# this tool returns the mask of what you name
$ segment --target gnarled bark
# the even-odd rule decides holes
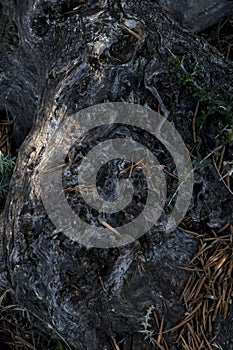
[[[175,1],[165,0],[158,0],[159,4],[175,19],[183,25],[195,32],[199,32],[217,23],[221,18],[231,16],[233,15],[233,5],[230,1],[226,0],[220,0],[216,1],[206,0],[200,2],[191,0],[179,0]]]
[[[213,48],[169,19],[157,4],[150,1],[75,1],[27,1],[3,1],[4,21],[14,27],[17,40],[9,39],[6,43],[3,59],[6,66],[0,93],[0,104],[21,119],[15,126],[21,128],[23,119],[28,127],[33,124],[32,129],[20,148],[8,198],[1,220],[1,266],[0,285],[1,289],[10,288],[15,301],[33,312],[35,324],[50,333],[54,328],[75,349],[110,349],[113,337],[120,345],[120,350],[152,349],[153,345],[140,332],[144,318],[151,306],[155,307],[160,319],[164,318],[166,329],[175,325],[184,317],[185,309],[179,300],[180,294],[189,275],[187,271],[177,269],[176,265],[185,265],[197,250],[198,240],[178,228],[169,234],[154,229],[139,240],[125,247],[108,249],[86,248],[70,240],[52,224],[43,206],[39,181],[40,175],[39,170],[47,145],[58,125],[70,115],[86,107],[108,101],[123,101],[147,106],[167,117],[175,126],[183,138],[190,152],[195,148],[195,157],[200,156],[202,160],[215,149],[216,143],[209,137],[210,133],[218,134],[218,125],[210,118],[197,131],[195,144],[193,132],[193,122],[197,98],[178,84],[175,57],[183,58],[187,69],[195,62],[201,67],[194,77],[199,81],[204,81],[207,90],[232,96],[233,64],[227,61]],[[232,195],[220,180],[212,163],[200,162],[195,180],[194,196],[188,213],[190,230],[219,229],[232,220]],[[171,349],[175,349],[176,332],[166,335]],[[227,350],[233,334],[228,334],[220,345]],[[18,140],[19,144],[27,132],[23,131]],[[228,144],[225,152],[232,152]],[[38,320],[44,319],[45,325]]]

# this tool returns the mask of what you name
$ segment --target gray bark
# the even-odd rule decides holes
[[[0,93],[0,104],[16,117],[15,128],[20,131],[18,143],[25,137],[27,130],[22,130],[23,123],[32,129],[20,148],[8,198],[1,220],[1,264],[0,289],[10,288],[14,300],[44,321],[32,316],[35,325],[49,333],[54,329],[63,336],[73,349],[111,349],[111,340],[113,336],[124,350],[154,349],[141,332],[142,323],[149,307],[154,306],[160,318],[164,317],[166,329],[175,325],[184,317],[185,310],[178,298],[189,275],[187,271],[177,270],[176,265],[186,265],[197,249],[199,241],[178,228],[170,234],[154,229],[139,240],[125,247],[110,249],[85,248],[70,240],[55,228],[44,209],[40,194],[39,177],[40,162],[57,125],[75,112],[89,106],[108,101],[122,101],[146,105],[156,111],[160,108],[161,114],[166,115],[179,131],[190,151],[194,147],[192,123],[197,100],[178,84],[172,56],[187,57],[188,62],[198,62],[201,68],[197,79],[204,81],[210,91],[222,91],[229,96],[233,94],[233,63],[227,61],[214,49],[201,39],[172,21],[157,4],[147,1],[96,2],[88,1],[75,10],[80,2],[28,1],[3,1],[3,20],[9,27],[9,38],[2,34],[4,39],[2,83]],[[203,227],[211,229],[219,228],[232,220],[232,196],[220,180],[213,165],[202,163],[195,180],[195,191],[188,215],[192,220],[190,229],[197,230]],[[210,122],[197,132],[197,147],[203,159],[212,150],[208,135],[212,132],[217,132],[217,127]],[[225,350],[232,344],[232,332],[220,341]],[[171,349],[177,349],[175,342],[176,333],[167,336]],[[140,40],[121,26],[126,25],[140,36]],[[98,53],[97,46],[101,44],[104,48]]]
[[[179,0],[175,1],[165,0],[158,0],[159,4],[176,20],[189,29],[195,32],[199,32],[205,29],[218,22],[224,17],[231,17],[233,14],[233,5],[232,1],[226,0],[219,0],[215,1],[209,0],[200,1],[186,0]]]

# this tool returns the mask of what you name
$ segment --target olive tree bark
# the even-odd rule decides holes
[[[158,0],[162,7],[175,19],[181,23],[188,28],[195,32],[199,32],[207,28],[216,23],[224,17],[233,16],[233,2],[226,0],[216,0],[218,1],[206,0],[201,2],[193,0],[179,0],[175,1],[167,0]]]
[[[1,216],[0,250],[1,254],[0,289],[10,289],[14,301],[31,312],[31,318],[36,326],[49,333],[60,334],[73,349],[111,349],[116,343],[123,350],[154,349],[154,344],[142,332],[148,311],[153,307],[167,329],[174,326],[185,317],[185,309],[179,298],[190,272],[177,268],[177,264],[185,267],[198,249],[198,238],[183,231],[181,227],[202,233],[228,226],[232,223],[233,199],[229,189],[222,181],[211,159],[215,149],[221,153],[221,145],[216,143],[227,123],[225,116],[215,111],[209,112],[208,104],[224,108],[233,95],[233,65],[200,38],[182,28],[163,12],[158,4],[148,0],[136,1],[7,1],[2,1],[2,18],[5,30],[1,32],[3,48],[0,99],[1,108],[6,108],[15,120],[15,142],[19,146],[31,127],[30,131],[20,148],[5,209]],[[132,244],[118,248],[107,249],[87,248],[72,241],[56,229],[46,213],[41,199],[40,178],[40,165],[48,143],[61,123],[76,112],[86,107],[108,101],[140,104],[159,112],[176,127],[190,152],[197,167],[193,197],[184,225],[169,233],[154,229]],[[229,325],[233,314],[231,306],[228,318],[224,323],[220,317],[215,326],[216,342],[226,349],[233,345],[233,331]],[[167,340],[171,349],[177,349],[176,338],[177,332],[167,333]],[[197,103],[206,114],[199,124],[195,124]],[[226,141],[224,157],[229,158],[232,153],[232,145]],[[173,164],[166,156],[159,162],[173,171]],[[64,173],[64,183],[68,185],[70,180]],[[74,158],[68,156],[69,163]],[[72,203],[75,207],[75,197]]]

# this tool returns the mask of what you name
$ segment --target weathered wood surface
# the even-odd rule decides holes
[[[201,68],[198,74],[198,79],[206,82],[209,90],[221,90],[229,96],[233,94],[233,64],[225,60],[215,49],[208,46],[203,40],[183,29],[166,15],[157,4],[147,1],[104,1],[100,3],[95,1],[80,2],[38,1],[2,1],[7,37],[3,32],[2,81],[0,92],[0,104],[16,117],[16,130],[34,125],[20,149],[5,210],[1,218],[1,264],[0,289],[10,288],[15,302],[27,308],[44,320],[45,324],[33,319],[36,325],[52,333],[52,328],[59,332],[74,349],[111,349],[112,336],[120,345],[120,349],[129,350],[150,349],[154,348],[141,333],[143,318],[150,306],[154,306],[160,318],[164,317],[167,329],[174,325],[184,317],[184,309],[179,301],[179,297],[188,275],[187,271],[179,270],[174,266],[186,264],[196,251],[199,242],[193,237],[185,234],[179,229],[168,235],[161,232],[148,233],[144,238],[129,246],[107,250],[81,247],[58,232],[49,219],[41,201],[38,170],[48,142],[59,124],[69,115],[88,106],[107,101],[122,101],[147,105],[156,111],[160,109],[177,128],[190,151],[196,147],[197,153],[203,158],[213,150],[208,135],[217,129],[210,119],[201,130],[197,130],[197,144],[194,143],[192,123],[197,101],[178,84],[172,56],[187,57],[188,62],[198,62]],[[222,183],[213,165],[203,163],[199,168],[195,181],[194,196],[188,215],[191,221],[189,229],[219,228],[232,220],[232,196]],[[228,349],[233,337],[231,333],[221,340],[223,349]],[[175,335],[167,336],[172,350],[177,348],[174,344]],[[21,142],[27,131],[20,132],[17,142]],[[138,35],[133,35],[124,26],[128,27]]]
[[[183,25],[195,32],[199,32],[207,28],[216,23],[225,17],[229,17],[233,16],[233,2],[226,0],[219,0],[215,1],[209,0],[200,1],[190,0],[179,0],[175,1],[165,0],[158,0],[158,3],[175,19]]]

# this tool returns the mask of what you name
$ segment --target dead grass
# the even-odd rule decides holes
[[[0,350],[5,350],[72,350],[69,345],[65,343],[60,335],[56,332],[50,336],[37,329],[33,326],[31,322],[32,318],[39,318],[28,310],[17,305],[12,304],[10,296],[10,291],[6,290],[0,296]],[[40,317],[38,321],[44,322]]]

